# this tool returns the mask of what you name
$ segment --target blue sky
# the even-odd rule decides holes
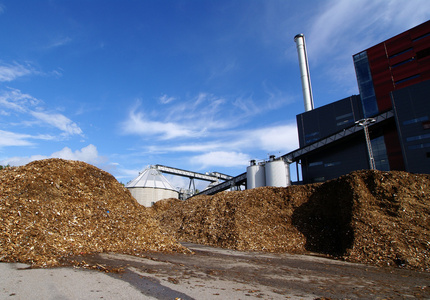
[[[245,171],[250,159],[263,160],[272,154],[278,156],[296,149],[298,144],[295,116],[304,111],[297,55],[294,40],[295,34],[304,33],[306,37],[315,108],[358,93],[352,59],[352,55],[430,19],[428,0],[370,0],[318,1],[314,0],[292,1],[265,0],[211,1],[201,0],[185,1],[39,0],[0,1],[0,164],[21,165],[37,159],[56,157],[86,161],[111,173],[121,182],[126,183],[148,165],[159,164],[200,172],[216,171],[236,175]],[[173,184],[178,186],[189,181],[175,178]]]

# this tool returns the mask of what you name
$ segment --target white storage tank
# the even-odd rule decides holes
[[[130,192],[133,197],[137,200],[139,204],[148,207],[152,206],[154,203],[160,200],[170,198],[178,198],[179,194],[168,181],[161,173],[160,171],[151,167],[146,169],[136,178],[127,184],[126,187]]]
[[[281,187],[286,187],[290,185],[290,181],[289,166],[282,159],[276,160],[274,156],[271,156],[269,161],[265,163],[265,168],[266,186]]]
[[[251,160],[250,162],[250,166],[247,167],[247,189],[251,189],[253,188],[265,186],[265,169],[264,165],[260,164],[256,164],[256,160]]]

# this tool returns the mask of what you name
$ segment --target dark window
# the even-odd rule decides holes
[[[322,161],[318,161],[320,162],[315,162],[309,163],[309,167],[318,166],[323,164]]]
[[[426,155],[427,158],[430,158],[430,152],[427,152]]]
[[[430,48],[428,48],[417,52],[417,60],[430,56]]]
[[[408,146],[408,149],[413,150],[421,149],[425,148],[429,148],[430,147],[430,143],[426,143],[424,144],[420,144]]]
[[[395,68],[399,66],[403,65],[414,60],[413,56],[412,58],[410,58],[404,61],[398,63],[391,66],[391,68]]]
[[[331,167],[336,166],[341,164],[341,162],[339,161],[335,162],[331,162],[324,164],[324,167]]]
[[[423,116],[425,117],[421,117],[408,120],[404,121],[403,120],[403,125],[408,125],[417,123],[421,122],[430,120],[429,119],[428,116]]]
[[[413,38],[413,42],[415,42],[426,37],[430,36],[430,33],[427,33],[425,34],[414,39]]]
[[[397,85],[404,82],[420,77],[420,75],[418,74],[416,75],[414,75],[401,80],[395,82],[396,86]]]
[[[408,142],[420,140],[426,139],[430,138],[430,134],[426,134],[422,135],[415,136],[409,137],[407,137],[406,140]]]
[[[390,59],[400,55],[408,52],[412,50],[412,48],[409,48],[405,50],[398,53],[394,54],[389,57]]]
[[[427,121],[422,123],[423,127],[423,129],[428,130],[426,129],[430,129],[430,121]]]

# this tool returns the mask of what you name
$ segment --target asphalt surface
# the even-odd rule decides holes
[[[0,299],[226,299],[316,299],[320,298],[345,299],[430,299],[430,272],[418,272],[396,268],[382,268],[339,261],[311,255],[301,255],[243,252],[185,243],[184,245],[194,251],[193,255],[178,254],[146,253],[144,258],[118,254],[103,254],[74,258],[93,266],[99,266],[100,271],[72,267],[48,269],[30,269],[24,264],[0,264]]]

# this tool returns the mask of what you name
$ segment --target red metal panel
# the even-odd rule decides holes
[[[419,25],[415,27],[410,30],[410,34],[412,39],[416,39],[425,35],[428,33],[430,33],[430,20],[426,22]]]
[[[383,43],[381,43],[372,47],[367,50],[367,54],[370,66],[371,65],[374,65],[376,61],[377,62],[387,58],[386,52],[385,51],[385,47]]]
[[[385,42],[386,50],[389,57],[390,57],[399,53],[411,47],[412,42],[411,38],[408,32],[406,32],[390,39]]]
[[[415,42],[413,42],[413,47],[416,53],[417,52],[426,49],[428,49],[430,46],[430,35],[426,37]]]
[[[406,61],[411,58],[415,56],[415,51],[414,53],[413,48],[409,48],[409,50],[408,51],[403,53],[399,55],[389,59],[389,62],[391,66],[395,65],[402,62]]]
[[[377,103],[379,111],[382,112],[386,111],[392,108],[392,104],[391,99],[389,95],[390,94],[383,94],[379,96],[377,96]]]
[[[419,69],[416,60],[411,60],[413,61],[408,62],[397,67],[391,69],[392,76],[394,81],[395,82],[411,77],[415,75],[419,74]]]
[[[391,170],[405,170],[405,169],[401,147],[398,135],[395,126],[390,127],[392,128],[387,128],[384,133],[384,140],[386,145],[387,153],[388,158]]]
[[[423,81],[426,76],[424,75],[427,74],[430,72],[430,56],[426,58],[418,61],[417,60],[417,64],[420,71],[421,75],[423,77]]]
[[[428,67],[427,65],[428,69],[423,72],[421,72],[420,77],[421,81],[423,81],[430,80],[430,64]]]
[[[405,81],[395,84],[395,89],[399,89],[415,84],[423,81],[422,78],[421,74],[419,77],[413,78],[409,80]]]

